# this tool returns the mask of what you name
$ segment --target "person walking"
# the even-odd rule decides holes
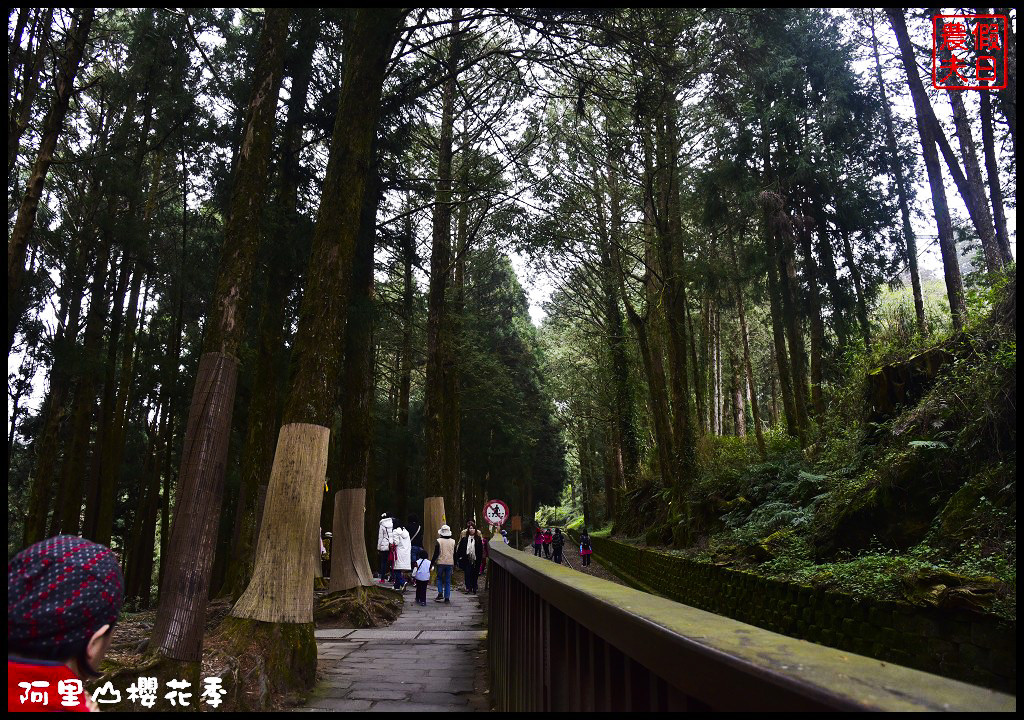
[[[123,579],[118,560],[108,547],[75,536],[61,535],[35,543],[16,555],[8,565],[8,710],[24,712],[66,711],[79,712],[97,711],[98,707],[84,690],[84,681],[100,677],[97,668],[110,646],[113,629],[118,621],[123,599]],[[49,692],[34,692],[39,687],[49,688]]]
[[[467,530],[467,534],[461,538],[455,553],[456,563],[464,570],[466,591],[475,594],[478,588],[477,582],[480,569],[484,556],[483,546],[481,537],[474,526],[470,526]]]
[[[438,537],[435,543],[431,563],[436,569],[438,594],[434,601],[450,604],[451,583],[456,543],[452,538],[451,528],[445,523],[438,531]]]
[[[425,550],[419,547],[417,555],[417,562],[413,574],[416,585],[416,601],[418,605],[426,606],[426,593],[429,582],[431,565],[430,561]]]
[[[552,541],[553,558],[556,563],[562,564],[564,543],[565,538],[561,531],[561,528],[556,528]]]
[[[544,532],[543,539],[544,557],[550,559],[551,557],[551,545],[553,541],[553,536],[550,528],[546,528]]]
[[[460,540],[467,536],[469,528],[476,528],[475,520],[471,519],[468,520],[465,528],[461,531],[460,536]]]
[[[541,549],[543,542],[544,535],[543,530],[539,527],[535,528],[533,544],[534,550],[534,554],[537,558],[541,556]]]
[[[405,592],[406,580],[404,573],[412,569],[411,560],[411,542],[409,532],[401,525],[400,521],[396,521],[396,527],[393,534],[395,549],[395,557],[393,573],[394,575],[394,589]]]
[[[386,583],[390,568],[390,564],[389,560],[391,551],[393,523],[392,519],[386,512],[381,515],[378,530],[378,540],[377,545],[379,564],[379,583]]]
[[[589,567],[591,563],[591,556],[593,552],[592,543],[589,534],[584,526],[580,538],[580,554],[583,567]]]

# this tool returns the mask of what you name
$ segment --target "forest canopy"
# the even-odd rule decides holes
[[[781,577],[859,586],[885,556],[886,577],[943,570],[1015,586],[1015,9],[995,9],[1007,59],[980,90],[938,90],[932,76],[933,9],[338,9],[10,8],[8,15],[8,498],[8,555],[53,534],[77,534],[113,547],[122,564],[131,608],[159,607],[151,650],[177,662],[199,662],[209,597],[235,601],[221,633],[243,645],[252,623],[299,629],[292,666],[309,664],[316,533],[333,530],[331,591],[366,585],[381,513],[459,528],[497,497],[524,521],[575,524]],[[1011,614],[1015,592],[1001,586],[985,609]],[[978,32],[955,52],[981,54]]]

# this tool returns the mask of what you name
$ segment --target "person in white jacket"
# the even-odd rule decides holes
[[[379,566],[379,583],[386,583],[390,568],[390,547],[393,542],[393,522],[391,517],[386,512],[381,515],[379,524],[377,550],[378,548]]]
[[[393,536],[396,547],[393,572],[394,576],[394,589],[404,591],[407,581],[403,573],[411,570],[411,541],[409,531],[396,519]]]

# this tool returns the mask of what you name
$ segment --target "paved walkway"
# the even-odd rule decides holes
[[[489,702],[482,686],[485,670],[483,612],[476,596],[453,591],[450,605],[433,602],[437,587],[428,589],[428,606],[416,606],[414,587],[405,592],[403,612],[394,623],[386,628],[357,630],[341,629],[317,630],[318,674],[323,678],[302,710],[313,711],[488,711]]]

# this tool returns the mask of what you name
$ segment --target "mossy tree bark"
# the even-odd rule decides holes
[[[8,352],[10,353],[24,303],[21,292],[30,235],[36,216],[44,185],[74,88],[74,83],[84,52],[86,43],[95,12],[93,8],[79,8],[74,13],[64,50],[58,61],[59,68],[55,82],[55,93],[53,102],[43,122],[40,144],[32,171],[22,198],[8,244]]]
[[[375,166],[370,172],[364,196],[352,270],[351,295],[345,328],[345,343],[340,394],[342,422],[341,429],[333,444],[336,458],[337,475],[329,480],[331,486],[346,490],[362,489],[362,495],[335,496],[331,526],[333,531],[331,592],[350,589],[358,584],[371,584],[365,536],[363,532],[366,492],[370,492],[373,445],[374,361],[373,328],[374,302],[373,298],[376,219],[381,187],[378,171]],[[333,556],[342,561],[340,577],[334,578]]]
[[[448,375],[453,367],[452,329],[447,291],[452,270],[452,224],[453,202],[452,173],[454,105],[457,87],[461,8],[452,10],[452,29],[448,52],[448,75],[443,89],[438,161],[438,175],[432,221],[432,245],[428,295],[427,347],[424,412],[426,460],[425,465],[425,490],[428,495],[444,497],[447,511],[452,512],[458,507],[459,476],[452,477],[452,469],[459,466],[449,457],[450,445],[446,440],[447,414],[451,408],[444,395],[450,387]]]
[[[401,238],[403,270],[402,327],[402,343],[400,353],[400,375],[398,397],[397,420],[399,435],[399,448],[396,466],[395,489],[399,499],[400,516],[404,521],[408,507],[408,475],[412,444],[412,439],[409,434],[409,417],[412,365],[413,303],[413,281],[412,270],[415,258],[415,239],[413,235],[411,214],[407,219]]]
[[[678,133],[675,100],[670,93],[664,100],[657,132],[658,171],[655,177],[659,204],[658,219],[659,261],[663,274],[662,300],[668,333],[669,383],[672,403],[673,465],[673,476],[679,497],[683,496],[693,480],[696,458],[696,436],[690,405],[690,392],[688,376],[688,350],[686,321],[686,291],[678,175]]]
[[[221,593],[237,600],[251,578],[258,527],[256,523],[258,488],[267,482],[273,462],[273,450],[279,425],[281,398],[281,366],[287,366],[287,357],[284,352],[287,298],[295,283],[297,272],[292,237],[295,227],[300,176],[300,155],[306,107],[312,72],[312,59],[320,37],[318,10],[306,10],[298,19],[296,32],[298,44],[286,63],[292,79],[287,118],[281,144],[280,186],[277,204],[279,214],[274,230],[274,245],[265,253],[268,280],[259,320],[259,351],[247,421],[246,437],[242,457],[240,486],[228,563]]]
[[[287,660],[266,672],[266,683],[272,692],[311,686],[315,678],[316,658],[312,619],[312,557],[309,546],[318,525],[334,401],[340,376],[344,319],[349,299],[351,271],[380,109],[384,75],[403,10],[390,9],[356,9],[347,14],[344,35],[344,72],[322,196],[314,231],[307,286],[303,296],[293,354],[294,372],[286,402],[257,544],[253,578],[219,631],[231,634],[231,653],[241,658],[261,651],[261,643],[268,638],[288,636],[288,646],[273,648],[273,657]]]
[[[243,338],[253,267],[261,234],[262,213],[266,192],[268,163],[288,30],[290,10],[269,8],[266,14],[246,117],[246,128],[240,151],[220,267],[195,384],[184,441],[178,492],[167,556],[164,560],[161,595],[151,645],[162,656],[187,663],[199,662],[218,529],[237,375],[238,350]]]
[[[619,284],[616,280],[618,273],[613,265],[613,254],[623,243],[623,225],[620,189],[618,175],[619,149],[612,148],[608,154],[607,180],[609,191],[609,221],[607,233],[601,233],[604,246],[601,250],[602,288],[605,304],[606,331],[611,355],[615,403],[615,412],[621,446],[623,463],[621,483],[624,490],[636,484],[640,459],[639,442],[637,436],[633,398],[629,382],[625,329],[619,299]],[[599,222],[599,227],[604,226],[603,216]]]

